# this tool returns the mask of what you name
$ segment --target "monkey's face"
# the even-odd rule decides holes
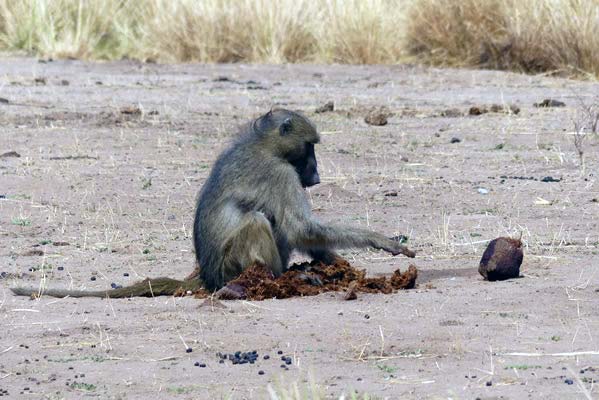
[[[312,143],[306,143],[305,146],[304,156],[296,160],[291,161],[291,163],[295,168],[303,188],[310,187],[320,183],[320,179],[317,167],[317,163],[315,155],[314,144]]]
[[[295,168],[303,188],[310,187],[320,183],[315,154],[315,144],[319,142],[320,138],[315,126],[309,119],[298,113],[287,110],[277,109],[269,112],[256,120],[253,126],[255,131],[264,138],[264,145],[271,149],[276,154],[288,161]]]

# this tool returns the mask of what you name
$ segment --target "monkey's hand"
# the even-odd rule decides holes
[[[411,250],[407,247],[399,243],[401,240],[405,240],[405,236],[401,235],[397,236],[387,239],[389,240],[389,244],[380,248],[390,253],[394,256],[400,254],[402,254],[408,257],[413,258],[415,257],[415,252]]]

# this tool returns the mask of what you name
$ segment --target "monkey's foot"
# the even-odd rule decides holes
[[[222,300],[238,300],[246,298],[246,288],[238,284],[234,283],[230,283],[219,290],[215,294],[215,298]]]

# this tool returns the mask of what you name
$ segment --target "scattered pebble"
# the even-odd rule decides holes
[[[463,112],[460,110],[456,108],[452,108],[448,109],[441,111],[440,115],[443,117],[448,117],[452,118],[459,117],[463,116]]]
[[[472,116],[476,116],[491,112],[492,113],[517,114],[520,112],[520,108],[518,106],[510,104],[503,105],[501,104],[493,104],[489,106],[474,106],[470,108],[468,114]]]
[[[18,152],[14,151],[10,151],[2,154],[0,154],[0,158],[6,158],[13,157],[20,158],[21,156]]]
[[[266,373],[262,370],[259,370],[258,373],[259,375],[263,375]]]
[[[92,281],[96,281],[96,277],[94,276],[93,276],[89,279]]]
[[[366,319],[370,319],[370,315],[369,314],[365,314],[364,317]]]
[[[122,285],[118,284],[117,284],[113,282],[112,284],[111,282],[111,288],[115,289],[119,289],[123,287]]]
[[[553,182],[559,182],[563,179],[558,179],[554,178],[551,176],[546,176],[541,179],[541,182],[548,182],[546,183]]]
[[[190,353],[194,350],[190,347],[186,348],[186,353]]]
[[[269,354],[263,356],[264,361],[265,360],[267,360],[271,357],[268,355]]]
[[[64,269],[64,267],[62,266],[58,266],[57,269],[59,271],[63,271]]]
[[[317,108],[316,107],[315,113],[323,113],[330,112],[334,111],[334,102],[332,101],[328,101],[328,102],[321,106]]]
[[[388,124],[388,118],[393,114],[387,109],[389,108],[382,106],[384,107],[380,107],[371,109],[365,117],[364,120],[368,125],[379,126],[383,126]]]
[[[358,298],[357,293],[357,284],[354,280],[354,282],[351,282],[345,293],[343,297],[344,300],[348,301],[355,300]]]
[[[534,103],[533,106],[539,108],[563,107],[565,107],[565,103],[561,101],[552,99],[545,99],[539,103]]]
[[[126,273],[123,273],[124,278],[125,277],[129,277],[129,273],[128,272],[124,272]]]
[[[137,116],[142,114],[142,112],[140,108],[135,106],[128,106],[120,109],[120,113],[126,115],[135,115]]]
[[[461,141],[461,139],[456,137],[452,137],[454,138],[451,138],[450,142],[451,144],[460,143]]]
[[[258,357],[258,352],[255,350],[247,352],[236,351],[238,352],[228,354],[224,353],[217,353],[217,356],[220,357],[221,361],[230,360],[233,365],[244,364],[253,364],[257,361]]]
[[[574,383],[572,379],[565,379],[565,380],[564,382],[569,385],[572,385]]]
[[[487,381],[486,384],[486,386],[492,386],[492,381]]]

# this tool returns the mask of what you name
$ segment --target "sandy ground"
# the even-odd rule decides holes
[[[0,157],[0,394],[9,398],[196,399],[263,399],[269,385],[281,394],[296,381],[301,391],[317,386],[328,398],[357,391],[377,398],[544,399],[599,398],[599,199],[597,138],[588,138],[586,173],[581,173],[571,133],[579,104],[599,95],[599,84],[501,72],[427,69],[422,67],[197,65],[157,65],[128,62],[90,64],[77,61],[40,62],[27,58],[3,58],[0,65],[0,145],[0,154],[13,151],[21,155]],[[201,306],[202,300],[169,297],[127,300],[28,298],[12,296],[8,286],[27,285],[97,289],[131,283],[148,276],[186,277],[194,267],[191,233],[195,197],[217,154],[231,141],[239,125],[276,104],[305,111],[316,122],[324,137],[317,150],[322,183],[307,193],[321,220],[365,226],[389,234],[408,234],[420,272],[418,288],[391,295],[360,295],[356,301],[343,301],[339,293],[283,300],[225,302],[226,308]],[[476,270],[487,241],[502,235],[522,236],[525,253],[521,279],[495,283],[484,282]],[[344,251],[343,255],[375,277],[408,267],[409,259],[370,251]],[[386,126],[368,126],[363,119],[369,107],[385,105],[394,113]],[[519,105],[519,114],[492,113],[469,117],[468,108],[495,103]],[[260,355],[256,364],[220,363],[216,353],[255,351]],[[550,97],[567,103],[563,108],[535,108],[532,104]],[[315,114],[314,109],[332,99],[337,111]],[[278,350],[292,359],[286,370]],[[561,181],[541,182],[546,175]]]

